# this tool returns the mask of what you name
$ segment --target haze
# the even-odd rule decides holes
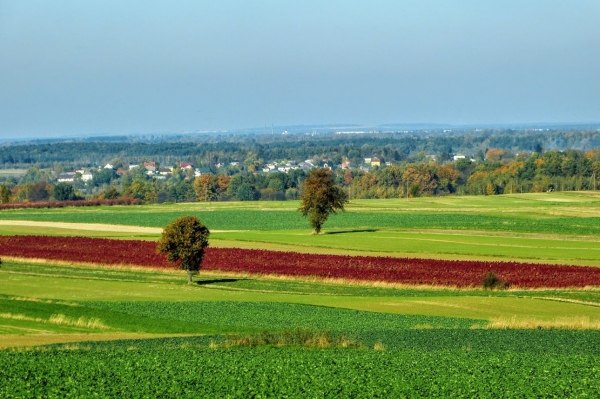
[[[472,0],[442,1],[398,1],[306,0],[299,2],[230,0],[208,1],[0,1],[0,138],[222,130],[270,125],[345,123],[369,124],[406,123],[492,124],[501,123],[575,123],[600,121],[600,2],[593,0],[530,0],[486,2]]]

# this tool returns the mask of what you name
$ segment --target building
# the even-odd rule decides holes
[[[151,162],[144,162],[144,169],[145,167],[148,172],[155,172],[156,168],[156,163],[153,161],[149,161]]]
[[[74,180],[74,178],[75,172],[67,172],[63,173],[60,173],[58,176],[58,182],[73,182]]]

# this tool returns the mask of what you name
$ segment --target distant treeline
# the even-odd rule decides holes
[[[438,162],[444,162],[454,154],[460,153],[482,161],[488,149],[493,148],[517,153],[522,151],[535,152],[575,149],[583,151],[600,148],[600,133],[596,130],[553,130],[538,132],[504,129],[500,130],[471,131],[461,135],[430,133],[330,134],[304,135],[263,135],[219,137],[210,136],[203,140],[153,143],[131,142],[66,142],[0,146],[0,167],[7,169],[36,167],[43,168],[59,168],[63,170],[104,165],[109,162],[128,164],[151,160],[164,165],[174,165],[178,162],[192,162],[196,166],[213,168],[217,164],[235,161],[257,166],[263,163],[283,160],[299,162],[308,159],[322,160],[334,165],[341,164],[344,159],[357,166],[367,157],[377,157],[396,162],[417,161],[423,154],[436,156]]]
[[[417,161],[403,161],[387,166],[374,166],[370,170],[337,168],[332,171],[336,181],[347,193],[350,199],[363,198],[399,198],[447,195],[495,195],[499,194],[556,191],[597,190],[600,173],[600,150],[582,151],[575,150],[538,152],[514,154],[506,150],[490,149],[484,155],[482,160],[462,158],[455,161],[435,162],[429,156]],[[32,168],[19,181],[9,179],[0,185],[0,204],[45,201],[73,201],[87,198],[110,199],[124,198],[135,199],[148,203],[239,200],[298,200],[307,172],[301,169],[292,169],[285,173],[281,172],[255,173],[249,170],[249,166],[233,169],[221,166],[216,173],[207,172],[196,178],[193,171],[174,168],[171,175],[164,179],[159,179],[154,175],[150,176],[142,164],[121,176],[112,169],[103,168],[92,171],[93,178],[85,183],[79,177],[72,183],[60,182],[47,170]]]

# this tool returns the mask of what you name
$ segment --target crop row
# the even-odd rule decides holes
[[[394,350],[384,351],[346,349],[312,350],[295,348],[217,349],[181,347],[147,348],[144,342],[130,342],[128,349],[110,349],[110,343],[88,349],[85,344],[72,345],[67,349],[16,352],[0,351],[0,396],[4,398],[44,397],[52,398],[85,397],[237,398],[303,398],[310,397],[333,398],[393,398],[416,397],[439,398],[491,398],[598,397],[600,393],[598,357],[589,355],[557,355],[542,353],[504,353],[492,354],[480,351],[457,350],[449,351]]]
[[[142,203],[139,199],[125,198],[121,198],[117,199],[102,199],[80,200],[56,201],[31,202],[21,203],[10,203],[0,204],[0,210],[7,209],[27,209],[31,208],[35,209],[46,208],[82,207],[109,205],[107,206],[118,205],[138,205]]]
[[[513,286],[533,288],[548,287],[579,287],[600,285],[600,268],[511,262],[441,260],[429,259],[305,254],[289,252],[227,248],[207,248],[202,268],[207,270],[300,276],[316,276],[324,278],[393,282],[398,283],[468,287],[481,285],[486,273],[493,272],[502,280]],[[122,264],[164,268],[178,267],[166,261],[164,256],[155,254],[155,242],[74,237],[20,236],[0,236],[0,256],[7,256],[114,265]]]

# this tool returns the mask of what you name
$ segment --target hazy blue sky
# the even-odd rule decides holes
[[[461,124],[544,122],[600,122],[600,0],[411,0],[318,0],[284,1],[248,0],[188,1],[0,0],[0,137],[177,132],[293,124],[347,123],[368,124],[427,122]]]

